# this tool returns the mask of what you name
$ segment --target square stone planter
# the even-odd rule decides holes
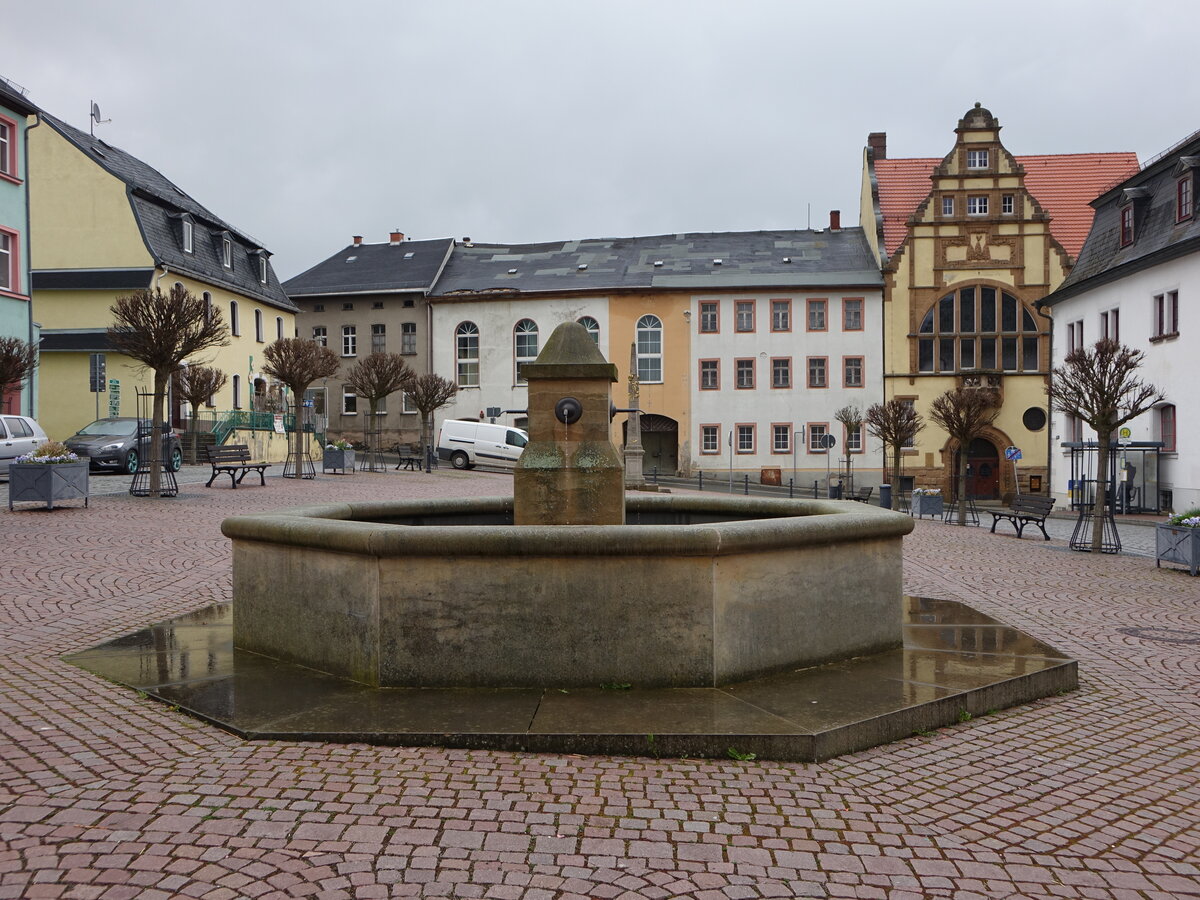
[[[352,448],[343,450],[324,448],[322,471],[327,473],[332,470],[342,474],[353,472],[355,467],[355,452]]]
[[[1160,566],[1163,561],[1179,564],[1188,568],[1192,576],[1196,576],[1200,571],[1200,528],[1195,528],[1162,524],[1157,524],[1156,529],[1156,566]]]
[[[944,510],[943,496],[939,495],[914,495],[912,499],[912,514],[918,518],[928,515],[935,517],[942,517]]]
[[[52,510],[56,501],[84,499],[85,508],[89,502],[89,463],[86,459],[76,462],[53,464],[23,463],[11,463],[9,469],[9,509],[17,502],[34,502],[43,503]]]

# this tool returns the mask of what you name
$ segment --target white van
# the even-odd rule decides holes
[[[438,437],[437,450],[439,460],[449,460],[456,469],[467,469],[479,464],[512,467],[516,463],[528,441],[528,434],[521,429],[497,424],[452,419],[443,421]]]

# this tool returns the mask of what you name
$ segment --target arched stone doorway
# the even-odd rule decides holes
[[[969,446],[967,455],[968,465],[967,492],[969,496],[976,499],[994,500],[1000,498],[1000,458],[998,449],[989,439],[980,437],[973,440]]]
[[[658,473],[664,475],[674,475],[678,470],[678,422],[666,416],[643,413],[640,417],[641,439],[644,453],[643,460],[643,472],[648,476],[657,468]],[[627,432],[628,422],[622,424],[622,439],[627,442]]]

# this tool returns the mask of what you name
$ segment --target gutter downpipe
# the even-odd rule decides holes
[[[23,137],[26,193],[25,200],[25,239],[24,243],[25,259],[24,272],[29,284],[28,337],[29,346],[38,348],[38,361],[40,366],[40,324],[33,322],[32,246],[31,216],[29,198],[30,172],[29,131],[42,124],[40,111],[35,114],[35,124],[26,126]],[[29,397],[29,414],[31,418],[37,419],[37,366],[30,374],[28,379]],[[37,328],[38,337],[35,344],[35,323]]]

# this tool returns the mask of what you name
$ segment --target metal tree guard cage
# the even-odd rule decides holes
[[[303,424],[305,411],[302,400],[297,399],[295,403],[296,411],[291,417],[284,416],[284,430],[288,450],[282,475],[286,478],[314,479],[316,475],[315,466],[309,451],[309,442],[305,437],[307,430]],[[291,418],[291,429],[287,427],[287,418]]]
[[[137,468],[132,479],[129,491],[131,496],[146,497],[151,496],[151,461],[150,456],[153,434],[153,413],[154,393],[137,389],[136,394],[137,426]],[[162,437],[166,432],[165,422],[159,438],[161,449],[161,464],[162,468],[159,493],[163,497],[174,497],[178,495],[178,483],[174,473],[170,468],[170,462],[168,454],[169,445],[163,446]]]

